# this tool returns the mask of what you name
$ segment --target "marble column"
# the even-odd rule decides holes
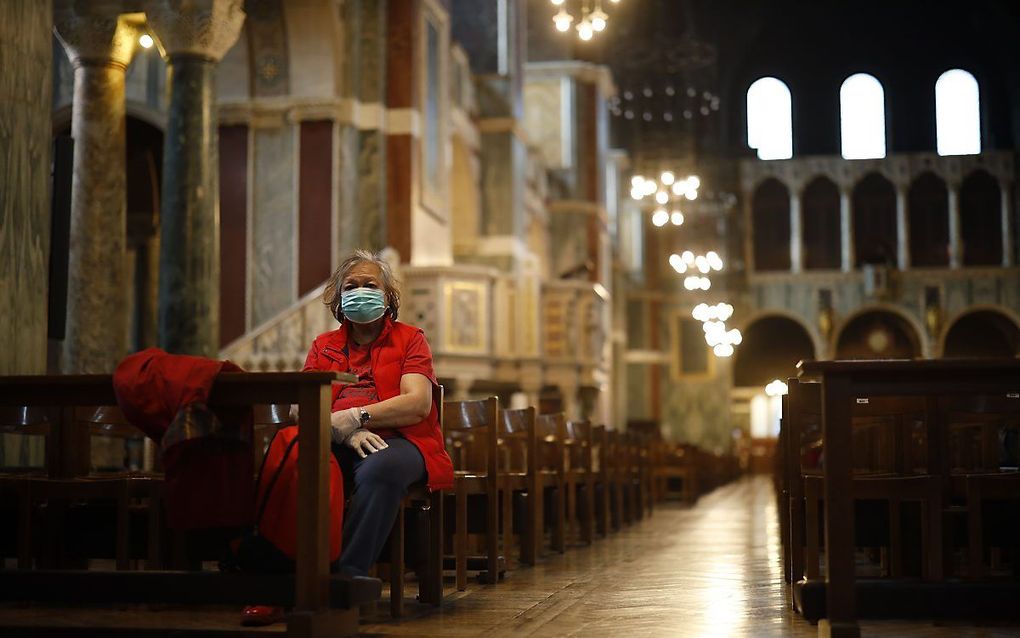
[[[1005,182],[1000,182],[1001,196],[1002,251],[1002,267],[1012,267],[1014,263],[1014,246],[1012,213],[1011,200],[1011,193],[1012,185]]]
[[[910,249],[909,230],[907,206],[907,194],[904,186],[896,185],[896,218],[897,240],[897,266],[899,270],[904,271],[910,268]]]
[[[47,303],[50,242],[49,171],[51,151],[52,31],[52,10],[50,2],[0,2],[0,86],[0,173],[3,177],[0,189],[0,375],[47,373]],[[44,453],[43,437],[0,433],[0,463],[7,467],[30,465],[41,466]]]
[[[851,199],[849,191],[842,189],[840,191],[840,217],[841,239],[841,269],[844,273],[853,271],[855,257],[854,232],[852,213]]]
[[[949,267],[953,269],[961,268],[963,262],[961,229],[959,203],[959,185],[954,183],[949,183],[947,192],[948,200],[948,212],[949,218],[948,222],[949,240]]]
[[[791,191],[790,200],[790,256],[791,272],[795,273],[799,273],[803,271],[803,224],[800,193],[796,191]]]
[[[65,373],[110,373],[127,349],[127,300],[125,284],[126,226],[125,127],[125,72],[137,45],[138,29],[122,12],[121,1],[58,0],[54,7],[54,29],[74,67],[72,134],[74,141],[66,334],[64,344],[62,367]]]
[[[170,352],[216,357],[219,349],[219,215],[217,127],[214,97],[216,64],[237,39],[245,17],[241,0],[146,0],[143,4],[150,28],[159,41],[168,65],[169,106],[164,148],[161,217],[158,339],[160,346]]]

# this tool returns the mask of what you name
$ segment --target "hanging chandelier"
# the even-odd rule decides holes
[[[673,171],[666,170],[661,173],[657,179],[648,179],[641,175],[632,176],[630,193],[632,198],[637,201],[642,201],[648,198],[653,199],[656,205],[652,213],[652,223],[659,228],[671,222],[675,226],[683,225],[685,218],[680,204],[697,199],[701,180],[695,175],[691,175],[684,179],[677,179]]]
[[[575,20],[575,13],[581,17],[575,27],[578,38],[583,41],[588,41],[606,29],[609,17],[602,8],[602,0],[550,0],[552,5],[560,9],[553,17],[553,22],[557,30],[563,33],[568,32]],[[618,4],[621,0],[607,0],[612,4]]]

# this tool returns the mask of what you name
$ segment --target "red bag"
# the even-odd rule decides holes
[[[292,560],[296,560],[297,548],[298,471],[298,426],[287,426],[278,431],[271,442],[258,477],[256,499],[257,509],[255,522],[257,534],[268,541]],[[340,468],[332,454],[328,454],[329,464],[329,513],[330,563],[335,562],[339,557],[341,550],[342,519],[344,503],[343,481]]]

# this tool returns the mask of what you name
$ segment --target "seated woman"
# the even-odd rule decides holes
[[[343,261],[327,283],[323,300],[340,323],[339,329],[317,336],[307,356],[303,370],[350,372],[358,376],[358,383],[334,387],[331,420],[334,452],[344,476],[345,490],[349,502],[345,518],[340,573],[363,577],[378,558],[409,486],[424,480],[432,490],[453,488],[453,466],[445,448],[432,391],[437,384],[430,349],[422,330],[397,321],[400,297],[392,271],[384,259],[360,249]]]

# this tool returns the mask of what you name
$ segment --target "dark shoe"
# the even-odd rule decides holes
[[[282,607],[259,605],[245,606],[241,613],[241,625],[246,626],[267,626],[284,620],[284,611]]]

